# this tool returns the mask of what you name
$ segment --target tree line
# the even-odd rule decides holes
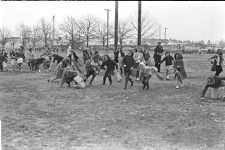
[[[101,42],[103,47],[105,46],[107,38],[107,25],[106,21],[100,19],[92,15],[88,14],[88,15],[82,17],[66,16],[62,22],[56,25],[53,25],[53,21],[45,18],[41,18],[38,23],[32,26],[29,26],[22,22],[16,25],[16,31],[17,37],[21,37],[21,43],[24,47],[28,41],[29,42],[32,43],[32,46],[35,47],[37,42],[42,41],[45,47],[51,46],[49,44],[54,40],[58,40],[67,39],[70,43],[73,49],[78,42],[84,41],[86,46],[88,48],[90,40],[97,40]],[[128,39],[132,39],[137,40],[137,14],[124,19],[119,20],[118,29],[118,42],[122,47],[123,42]],[[142,39],[147,39],[155,36],[157,29],[157,22],[146,13],[144,13],[141,24],[142,24]],[[0,44],[4,47],[7,42],[10,42],[10,37],[12,37],[12,32],[6,27],[0,27]],[[109,39],[114,38],[114,24],[110,22],[109,27]]]

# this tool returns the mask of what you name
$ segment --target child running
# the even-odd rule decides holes
[[[133,53],[132,50],[129,50],[128,54],[123,58],[122,63],[124,68],[125,80],[125,85],[124,90],[128,89],[127,88],[127,84],[129,80],[131,82],[131,86],[133,86],[134,81],[133,81],[131,77],[130,79],[131,74],[131,70],[132,70],[135,63],[135,61],[133,57],[132,56]]]
[[[187,75],[185,69],[183,60],[183,56],[179,53],[175,53],[174,56],[174,61],[173,65],[175,72],[175,78],[177,79],[177,83],[176,87],[177,89],[183,87],[183,79],[187,78]]]
[[[118,67],[117,63],[113,60],[107,55],[106,55],[104,56],[105,60],[102,64],[100,69],[104,69],[104,66],[107,66],[107,68],[103,78],[103,85],[105,85],[106,80],[107,76],[108,78],[111,86],[112,84],[112,79],[111,77],[116,66],[116,69],[118,69]]]
[[[170,69],[171,70],[172,70],[172,66],[174,58],[170,55],[170,52],[166,51],[165,53],[165,57],[162,59],[161,64],[165,61],[166,71],[166,79],[169,80]]]
[[[150,80],[153,73],[156,73],[157,77],[161,80],[162,80],[162,76],[161,78],[158,73],[158,69],[156,67],[152,66],[146,66],[144,62],[141,62],[139,65],[141,69],[141,81],[143,85],[142,89],[149,89],[149,80]]]

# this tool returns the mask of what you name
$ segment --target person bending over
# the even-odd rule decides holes
[[[209,87],[216,89],[217,88],[221,87],[225,87],[225,80],[224,82],[225,78],[225,77],[214,76],[212,77],[208,77],[207,80],[205,87],[202,92],[201,95],[201,99],[204,100],[204,98],[205,94]]]

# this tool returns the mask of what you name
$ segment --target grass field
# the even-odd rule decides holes
[[[142,90],[140,83],[136,82],[132,88],[128,87],[128,90],[124,91],[124,80],[121,84],[114,80],[113,85],[101,85],[102,81],[102,74],[98,75],[92,86],[85,89],[77,89],[74,87],[68,88],[65,84],[63,88],[59,88],[59,81],[48,84],[47,79],[51,77],[51,73],[46,72],[36,73],[29,73],[26,65],[23,66],[24,72],[0,72],[0,115],[2,122],[2,142],[3,150],[109,150],[195,150],[224,150],[225,144],[225,103],[221,100],[211,100],[207,98],[205,102],[201,102],[200,97],[200,93],[203,88],[205,78],[213,73],[210,72],[211,64],[206,60],[212,55],[202,54],[203,55],[186,54],[184,57],[188,78],[184,80],[185,86],[181,89],[175,89],[175,80],[161,81],[154,76],[151,81],[149,90]],[[210,89],[205,96],[209,97]],[[162,67],[164,70],[164,63]]]

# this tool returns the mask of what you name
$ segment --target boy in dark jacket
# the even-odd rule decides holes
[[[103,85],[105,85],[106,80],[107,76],[108,78],[111,86],[112,82],[112,78],[111,77],[116,66],[116,69],[118,69],[118,67],[117,63],[113,60],[107,55],[104,56],[105,60],[102,64],[100,69],[103,69],[105,65],[106,67],[107,65],[107,68],[103,78]]]
[[[173,66],[172,66],[174,58],[172,57],[168,51],[166,52],[165,53],[166,56],[162,59],[161,63],[163,63],[165,60],[166,72],[166,79],[169,80],[170,69],[171,71],[173,68]]]
[[[134,81],[132,81],[131,77],[130,79],[131,71],[132,70],[135,63],[135,61],[133,57],[132,56],[132,51],[129,51],[127,55],[123,58],[122,62],[123,68],[124,66],[125,81],[125,85],[124,90],[128,89],[127,88],[127,84],[129,80],[131,82],[131,86],[133,86]]]

